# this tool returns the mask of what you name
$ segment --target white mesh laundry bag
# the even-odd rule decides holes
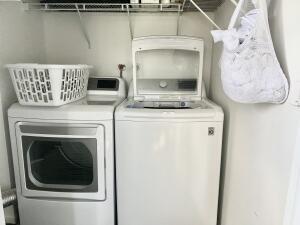
[[[281,68],[276,56],[269,28],[267,6],[266,0],[240,0],[232,17],[229,25],[228,30],[219,30],[211,31],[215,42],[223,41],[224,46],[220,62],[222,83],[224,91],[232,100],[243,103],[281,103],[286,100],[288,93],[288,82]]]

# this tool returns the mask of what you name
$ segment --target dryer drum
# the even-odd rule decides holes
[[[86,152],[88,150],[85,145],[79,142],[62,142],[60,147],[60,151],[63,156],[65,156],[68,161],[76,166],[87,169],[92,169],[93,167],[93,159],[91,155],[92,154],[83,154],[82,151],[84,148]]]
[[[39,182],[45,184],[75,185],[84,185],[86,186],[91,184],[93,180],[93,159],[91,154],[89,150],[83,143],[78,142],[74,142],[60,141],[39,141],[37,140],[32,143],[28,151],[32,176]]]

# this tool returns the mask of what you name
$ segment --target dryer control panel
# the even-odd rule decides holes
[[[95,90],[99,90],[114,91],[118,91],[119,89],[119,79],[115,78],[89,78],[88,85],[88,91]]]
[[[125,88],[125,83],[123,79],[118,77],[90,77],[88,83],[88,85],[87,92],[89,96],[93,95],[94,96],[104,96],[119,97],[124,98],[126,97]]]

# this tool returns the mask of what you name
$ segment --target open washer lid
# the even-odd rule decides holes
[[[202,75],[203,65],[204,43],[202,39],[198,38],[182,36],[151,36],[147,37],[136,38],[132,42],[133,64],[133,82],[134,100],[141,101],[182,101],[201,100]]]

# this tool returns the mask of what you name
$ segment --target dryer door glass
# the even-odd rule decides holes
[[[27,188],[37,190],[50,190],[48,189],[59,191],[73,191],[75,190],[81,192],[97,191],[97,176],[95,176],[97,169],[97,155],[96,147],[97,149],[96,139],[88,138],[81,139],[81,138],[49,138],[29,136],[22,136],[23,154],[25,166],[26,184]]]

